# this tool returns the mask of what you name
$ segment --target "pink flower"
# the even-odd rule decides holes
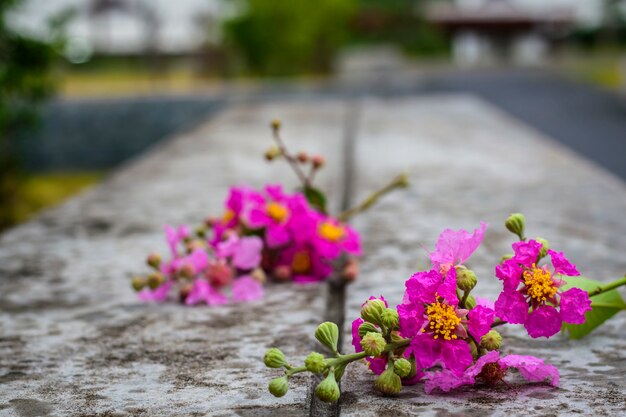
[[[315,221],[315,232],[312,237],[312,243],[320,255],[328,259],[332,260],[337,258],[344,252],[354,255],[360,255],[361,251],[360,236],[356,231],[346,224],[341,223],[337,220],[331,217],[321,215],[317,215]]]
[[[281,251],[278,266],[287,266],[290,270],[294,281],[300,283],[310,283],[322,281],[332,274],[333,270],[332,265],[324,258],[317,253],[311,245],[301,244],[294,244]]]
[[[188,226],[182,225],[177,228],[173,227],[169,225],[165,225],[166,239],[171,253],[173,258],[177,258],[179,256],[178,249],[179,244],[184,242],[186,238],[190,237],[191,233]]]
[[[491,351],[478,359],[475,364],[469,367],[461,374],[445,370],[426,374],[425,391],[430,394],[433,390],[438,389],[445,393],[464,385],[472,385],[478,382],[483,382],[491,384],[503,380],[509,368],[516,368],[525,379],[531,382],[540,382],[547,381],[553,386],[558,386],[559,380],[559,372],[554,366],[547,364],[542,360],[533,356],[510,355],[500,358],[499,351]]]
[[[511,259],[505,261],[496,267],[496,276],[503,281],[504,290],[495,302],[496,313],[499,318],[514,324],[523,324],[531,337],[551,337],[559,331],[563,322],[577,324],[584,324],[585,312],[591,310],[591,302],[587,293],[577,288],[572,288],[563,292],[558,289],[566,283],[560,277],[561,275],[574,276],[580,275],[575,266],[571,264],[563,254],[548,250],[552,262],[553,272],[545,265],[541,267],[537,266],[540,251],[542,247],[541,243],[534,240],[526,242],[517,242],[512,245],[516,255]]]
[[[441,233],[436,244],[436,248],[434,252],[429,255],[434,269],[446,271],[452,267],[463,264],[469,258],[482,242],[487,224],[481,221],[480,228],[474,230],[473,235],[462,229],[455,231],[447,228]]]
[[[213,226],[214,234],[211,244],[215,245],[222,240],[222,236],[226,230],[232,229],[237,227],[243,219],[248,210],[250,205],[262,203],[264,199],[262,195],[254,190],[246,186],[233,187],[229,190],[229,194],[226,200],[224,214],[216,222]]]
[[[227,297],[218,291],[208,282],[204,279],[199,278],[194,280],[192,289],[185,299],[185,305],[194,305],[204,301],[208,305],[221,305],[229,303]]]
[[[263,287],[260,283],[249,276],[243,276],[234,281],[232,287],[232,296],[234,301],[238,302],[242,302],[253,301],[262,298],[264,293],[263,291]]]
[[[231,258],[231,262],[233,266],[241,270],[250,270],[258,267],[261,262],[261,253],[263,246],[262,240],[258,236],[240,237],[235,233],[232,233],[228,239],[217,244],[216,255],[221,258]]]

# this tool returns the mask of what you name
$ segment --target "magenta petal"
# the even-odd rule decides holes
[[[590,311],[592,308],[588,293],[578,288],[572,288],[560,294],[560,312],[561,318],[564,322],[574,324],[583,324],[585,321],[585,312]]]
[[[438,287],[436,292],[439,297],[443,297],[448,303],[455,306],[458,305],[459,300],[458,300],[456,292],[457,288],[456,272],[456,268],[450,268],[445,277],[443,283]]]
[[[499,318],[512,324],[520,324],[525,322],[528,316],[528,305],[523,295],[517,291],[503,291],[499,296],[494,305],[496,314]]]
[[[282,225],[270,224],[266,231],[266,239],[268,247],[272,248],[276,248],[284,245],[288,243],[290,239],[290,236],[286,227]]]
[[[496,266],[495,270],[495,274],[497,278],[503,281],[504,289],[507,290],[515,290],[518,286],[521,281],[522,274],[523,272],[516,260],[509,259]]]
[[[209,286],[205,295],[205,300],[208,305],[219,305],[228,304],[229,301],[227,297],[222,294],[211,286]]]
[[[477,306],[469,312],[468,329],[471,335],[478,341],[489,331],[491,330],[491,325],[493,322],[495,314],[493,310],[483,306]]]
[[[241,238],[237,247],[233,254],[232,264],[237,268],[243,270],[250,270],[259,266],[261,259],[261,252],[263,248],[263,243],[260,237],[254,236]]]
[[[441,344],[424,333],[419,333],[411,339],[409,350],[412,351],[415,357],[418,369],[426,369],[430,368],[436,364],[441,360]],[[470,357],[471,359],[471,352]]]
[[[361,342],[361,338],[359,335],[358,330],[360,326],[364,321],[364,320],[360,318],[356,318],[352,323],[352,344],[354,348],[357,353],[363,351],[362,347],[360,343]]]
[[[445,229],[440,235],[437,242],[435,251],[430,255],[431,261],[436,267],[447,264],[454,265],[460,264],[467,260],[477,248],[483,240],[485,230],[487,226],[485,222],[481,222],[480,227],[474,230],[472,235],[468,231],[461,229],[457,231],[449,229]]]
[[[254,208],[250,210],[250,211],[247,217],[247,224],[250,228],[255,229],[260,229],[265,227],[270,221],[270,219],[265,212],[265,211],[259,208]]]
[[[244,276],[235,280],[232,285],[232,292],[233,300],[239,302],[253,301],[262,298],[264,294],[262,284],[255,280],[249,276]]]
[[[150,302],[163,302],[167,297],[169,292],[173,285],[173,281],[169,281],[164,283],[156,289],[154,290],[145,289],[138,293],[138,297],[143,301]]]
[[[495,310],[495,306],[494,302],[487,298],[480,297],[476,296],[475,299],[477,307],[478,306],[482,306]]]
[[[387,359],[378,357],[374,358],[368,358],[370,357],[366,358],[366,362],[368,362],[369,369],[374,373],[378,375],[382,374],[385,370],[387,366]]]
[[[401,304],[396,307],[399,315],[399,327],[401,335],[408,338],[416,335],[420,331],[425,320],[424,315],[424,306],[420,303],[410,303],[406,304]]]
[[[473,360],[470,347],[468,343],[462,340],[451,340],[447,341],[440,341],[441,345],[441,360],[444,366],[454,372],[461,374],[472,364]]]
[[[512,246],[514,250],[515,254],[513,260],[517,261],[525,266],[530,268],[533,264],[537,262],[538,257],[543,245],[535,240],[525,241],[515,242]]]
[[[466,370],[465,375],[473,379],[480,374],[484,366],[490,363],[498,362],[500,356],[500,352],[495,350],[488,352],[484,355],[477,359],[476,363]]]
[[[501,359],[500,362],[503,366],[517,368],[524,378],[531,382],[540,382],[546,380],[553,386],[558,386],[559,380],[559,372],[557,368],[552,365],[545,364],[543,360],[532,356],[512,355],[508,355]]]
[[[568,276],[579,276],[580,274],[575,265],[570,262],[564,255],[563,252],[556,252],[552,250],[548,250],[548,254],[550,255],[553,266],[554,266],[555,274],[560,274]]]
[[[431,303],[435,302],[435,292],[440,285],[442,280],[441,274],[436,270],[429,270],[431,271],[417,272],[405,282],[406,292],[408,295],[411,302],[416,303]]]
[[[553,306],[544,305],[539,307],[529,314],[527,319],[524,325],[529,335],[534,338],[543,337],[549,338],[560,331],[562,325],[560,314]]]
[[[191,290],[185,299],[185,305],[193,305],[197,304],[202,301],[206,302],[207,295],[210,289],[210,284],[206,280],[202,279],[196,279]]]
[[[448,370],[442,370],[442,371],[427,373],[425,379],[425,383],[424,388],[426,393],[429,394],[436,389],[437,389],[443,392],[448,392],[461,386],[466,385],[473,384],[474,382],[473,378],[468,377],[465,375],[460,376]]]

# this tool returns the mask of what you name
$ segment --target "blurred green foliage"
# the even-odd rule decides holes
[[[337,49],[349,39],[348,26],[356,10],[357,0],[322,0],[308,1],[286,0],[240,0],[239,5],[243,11],[239,16],[225,22],[223,27],[226,45],[232,47],[243,61],[249,72],[264,75],[279,76],[310,72],[326,72],[330,70],[332,59]]]
[[[23,130],[32,127],[37,121],[38,105],[52,93],[53,85],[51,74],[55,53],[52,46],[16,33],[7,26],[7,14],[11,8],[17,5],[18,0],[0,0],[0,230],[14,224],[19,217],[19,208],[21,197],[21,187],[22,175],[16,154],[17,148],[15,140]]]
[[[325,73],[330,71],[333,59],[340,48],[352,44],[390,43],[398,46],[407,53],[422,55],[433,55],[447,51],[446,39],[426,22],[420,7],[421,3],[414,0],[324,0],[308,1],[286,0],[239,0],[238,4],[240,13],[236,17],[224,22],[223,27],[226,48],[233,53],[242,65],[244,71],[252,74],[278,76],[308,73]]]

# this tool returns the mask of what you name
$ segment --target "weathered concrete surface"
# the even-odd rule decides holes
[[[408,192],[393,194],[354,223],[365,238],[365,248],[361,279],[349,289],[346,323],[357,317],[361,303],[371,295],[384,295],[393,306],[401,301],[405,281],[414,272],[429,266],[425,247],[432,250],[438,234],[446,227],[473,229],[482,219],[490,224],[483,245],[467,263],[480,276],[476,294],[495,298],[502,287],[493,274],[493,267],[502,254],[509,252],[513,237],[502,225],[508,213],[520,211],[527,215],[529,237],[545,236],[554,248],[564,251],[584,275],[606,281],[619,278],[626,272],[626,221],[626,188],[623,183],[484,103],[470,96],[436,96],[417,100],[373,100],[364,102],[356,154],[356,195],[363,197],[374,187],[401,169],[410,169],[413,186]],[[612,319],[586,339],[574,342],[558,335],[549,340],[531,340],[518,325],[504,331],[504,352],[537,355],[561,369],[561,386],[556,388],[540,385],[527,385],[514,378],[513,387],[461,389],[454,394],[426,396],[421,385],[405,388],[399,398],[382,398],[372,387],[374,376],[363,366],[352,366],[343,379],[342,415],[378,416],[431,415],[435,416],[590,415],[623,415],[626,405],[625,387],[626,314]],[[350,334],[346,334],[344,349],[349,349]]]
[[[162,224],[200,223],[209,213],[220,214],[229,185],[244,183],[259,186],[271,180],[295,186],[295,179],[283,163],[268,165],[263,159],[263,152],[272,143],[268,122],[277,116],[285,120],[285,138],[294,150],[325,153],[329,166],[319,175],[320,185],[328,190],[335,207],[342,192],[342,138],[346,106],[339,101],[295,105],[290,103],[242,107],[221,114],[215,121],[178,137],[130,164],[98,187],[27,224],[4,234],[0,239],[0,416],[245,415],[300,415],[305,412],[308,379],[302,377],[284,398],[276,399],[266,392],[267,381],[278,373],[265,370],[261,355],[269,346],[280,345],[290,357],[304,357],[311,349],[314,329],[325,312],[325,287],[280,285],[270,289],[264,301],[218,308],[187,308],[174,304],[154,306],[139,303],[128,284],[131,273],[144,271],[143,260],[151,249],[165,251]]]

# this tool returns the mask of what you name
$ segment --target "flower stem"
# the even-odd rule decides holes
[[[626,276],[624,276],[624,277],[620,279],[606,285],[597,287],[596,289],[589,291],[588,292],[589,297],[593,297],[612,290],[618,288],[618,287],[626,285]]]
[[[396,177],[386,185],[380,189],[374,192],[364,200],[355,206],[341,213],[337,218],[341,221],[346,222],[354,216],[366,210],[376,203],[384,195],[397,188],[406,188],[408,185],[408,178],[406,174],[402,173]]]
[[[310,187],[310,178],[305,175],[298,163],[297,159],[292,155],[288,151],[285,145],[280,136],[278,127],[273,130],[273,136],[282,154],[287,161],[291,166],[293,170],[298,177],[302,184],[304,188]]]
[[[498,319],[494,321],[491,326],[492,328],[503,325],[508,323],[508,322]]]

